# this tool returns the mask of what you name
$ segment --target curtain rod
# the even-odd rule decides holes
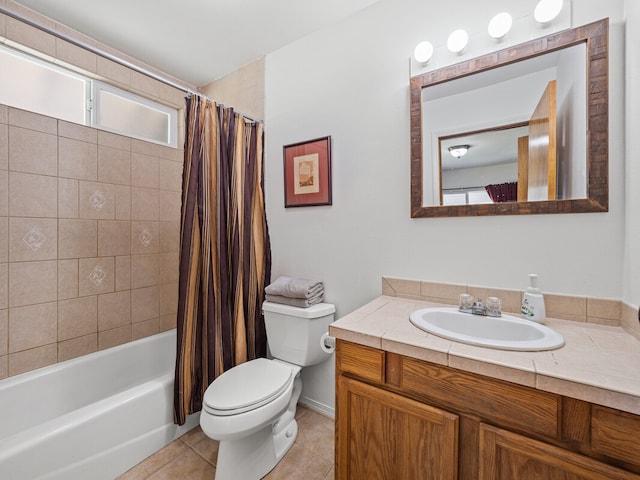
[[[40,23],[4,7],[0,6],[0,13],[4,14],[28,25],[59,38],[102,57],[112,61],[158,81],[189,94],[197,94],[198,92],[155,73],[145,69],[126,60],[109,53],[103,50],[76,39],[71,36]]]
[[[190,96],[195,95],[208,98],[203,94],[141,67],[110,53],[81,41],[76,39],[71,36],[61,32],[4,7],[0,6],[0,13],[6,15],[37,29],[54,36],[93,53],[156,80],[169,86],[184,92]],[[260,121],[234,109],[235,112],[241,115],[248,120],[255,123],[260,123]]]

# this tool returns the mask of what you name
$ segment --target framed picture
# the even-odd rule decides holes
[[[331,172],[331,136],[311,140],[283,146],[284,166],[284,181],[285,207],[332,205]]]

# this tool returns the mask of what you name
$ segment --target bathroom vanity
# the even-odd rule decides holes
[[[619,328],[550,319],[547,323],[565,337],[566,345],[558,350],[539,352],[512,352],[465,345],[428,334],[411,325],[408,318],[411,311],[437,304],[382,296],[331,325],[330,333],[337,338],[336,363],[336,479],[431,479],[640,479],[640,383],[635,369],[640,351],[640,342]]]

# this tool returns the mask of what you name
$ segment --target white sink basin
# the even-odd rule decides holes
[[[461,312],[455,307],[443,308],[427,308],[414,311],[410,315],[410,320],[413,325],[427,332],[452,340],[473,345],[506,350],[531,351],[537,351],[557,349],[564,345],[564,339],[560,334],[545,326],[531,321],[504,314],[500,317],[492,317],[476,315]]]

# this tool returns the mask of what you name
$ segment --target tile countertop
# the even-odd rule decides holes
[[[330,325],[329,334],[339,339],[475,373],[606,406],[640,415],[640,342],[622,328],[547,318],[545,324],[563,335],[566,344],[560,349],[538,352],[516,352],[473,346],[445,339],[426,332],[412,325],[409,320],[409,313],[421,308],[449,305],[385,296],[381,296]]]

